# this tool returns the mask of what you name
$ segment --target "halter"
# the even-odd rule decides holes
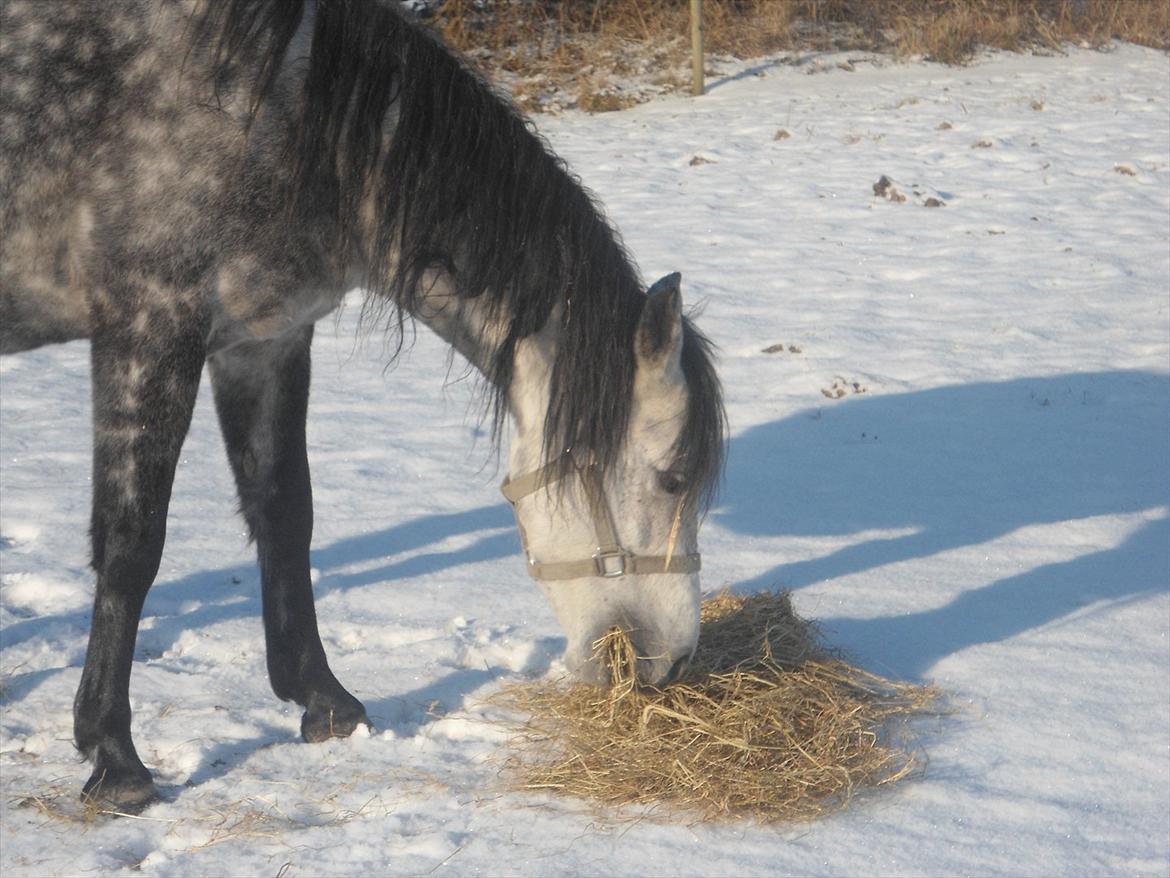
[[[526,534],[518,514],[518,501],[557,482],[562,471],[561,462],[571,454],[566,451],[561,457],[516,478],[506,477],[500,490],[512,506],[526,557],[528,574],[536,580],[553,581],[590,577],[617,578],[627,575],[672,573],[683,574],[699,572],[701,565],[700,554],[655,556],[637,555],[620,545],[612,512],[605,496],[602,473],[596,464],[575,467],[586,489],[598,543],[595,553],[589,559],[555,562],[538,562],[530,553]]]

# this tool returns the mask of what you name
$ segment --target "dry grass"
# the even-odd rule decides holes
[[[185,835],[202,839],[184,849],[188,853],[239,840],[266,840],[286,843],[287,833],[324,827],[337,827],[369,815],[384,816],[394,810],[384,805],[378,795],[371,797],[355,810],[338,807],[336,800],[339,795],[350,791],[358,780],[370,780],[371,775],[359,774],[351,782],[334,788],[325,793],[290,782],[274,782],[295,792],[290,798],[296,813],[291,815],[283,810],[276,797],[253,795],[234,800],[218,801],[214,795],[200,797],[198,807],[186,818],[167,818],[131,813],[103,807],[92,800],[77,796],[73,778],[56,778],[36,792],[11,800],[15,807],[29,809],[50,821],[66,824],[81,831],[114,819],[151,822],[182,830]]]
[[[1083,43],[1096,47],[1104,46],[1113,38],[1170,50],[1170,4],[1145,0],[964,0],[894,0],[889,5],[894,18],[895,46],[898,55],[920,55],[949,64],[964,63],[981,47],[1011,50],[1041,48],[1057,50],[1066,42]]]
[[[136,820],[173,824],[178,820],[149,817],[103,806],[92,798],[79,796],[74,785],[76,778],[56,778],[37,791],[11,800],[16,807],[30,809],[51,820],[71,824],[88,826],[115,817]]]
[[[782,50],[869,50],[904,56],[918,55],[949,64],[964,64],[982,47],[1021,50],[1036,48],[1057,50],[1067,41],[1101,47],[1114,38],[1170,50],[1170,4],[1160,0],[881,0],[704,0],[707,53],[748,58]],[[643,74],[665,89],[682,89],[688,82],[688,0],[497,0],[445,0],[435,18],[447,41],[471,55],[491,73],[508,75],[523,105],[539,85],[554,83],[589,109],[614,109],[643,98],[622,94],[611,78]]]
[[[699,650],[685,679],[660,691],[636,687],[632,671],[635,658],[628,636],[615,631],[599,642],[614,677],[614,687],[606,692],[587,685],[559,682],[518,685],[503,691],[496,702],[527,716],[509,769],[519,789],[558,792],[608,806],[643,805],[666,815],[692,814],[703,819],[750,816],[762,822],[808,820],[843,807],[857,791],[905,779],[920,763],[903,745],[906,720],[936,710],[940,693],[931,688],[892,682],[854,667],[821,647],[811,624],[794,615],[786,594],[764,594],[743,598],[724,593],[703,603]]]

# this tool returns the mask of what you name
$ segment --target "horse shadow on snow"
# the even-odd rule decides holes
[[[1144,512],[1146,520],[1116,546],[1088,546],[1074,559],[1044,565],[967,589],[942,607],[880,618],[818,620],[838,644],[904,676],[921,677],[938,661],[971,646],[1001,641],[1101,602],[1113,606],[1170,590],[1170,429],[1170,382],[1165,374],[1115,371],[952,386],[888,396],[856,396],[749,429],[731,441],[724,503],[712,520],[738,534],[775,537],[858,536],[855,541],[821,557],[776,566],[734,587],[742,594],[779,586],[795,590],[823,581],[988,542],[1027,526],[1077,522],[1090,517]],[[902,531],[902,535],[867,537],[873,531]],[[1075,530],[1056,540],[1075,544]]]

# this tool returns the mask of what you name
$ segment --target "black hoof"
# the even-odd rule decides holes
[[[81,794],[81,799],[84,804],[97,810],[131,814],[137,814],[160,798],[157,790],[150,776],[128,772],[117,772],[111,769],[100,769],[95,771],[85,785]]]
[[[358,725],[372,726],[361,703],[351,697],[345,703],[324,705],[311,705],[305,712],[302,718],[301,729],[302,738],[307,742],[312,743],[322,742],[331,738],[350,736]]]

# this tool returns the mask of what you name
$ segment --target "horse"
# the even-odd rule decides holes
[[[683,312],[678,273],[646,286],[601,208],[525,117],[395,0],[7,0],[0,43],[0,353],[77,339],[90,341],[93,403],[92,562],[96,582],[88,647],[74,707],[74,744],[93,767],[81,796],[121,811],[140,810],[159,795],[132,742],[129,682],[140,613],[159,566],[174,472],[205,364],[242,513],[258,555],[268,675],[275,696],[302,706],[302,739],[315,743],[369,724],[364,707],[331,672],[317,628],[309,566],[313,512],[305,433],[313,324],[360,286],[370,321],[387,333],[393,355],[413,321],[431,328],[479,372],[494,441],[511,431],[504,493],[515,512],[527,565],[566,633],[565,664],[578,677],[604,686],[609,674],[591,646],[616,625],[632,634],[641,683],[660,686],[680,673],[697,643],[700,590],[697,532],[719,478],[726,433],[711,345]]]

